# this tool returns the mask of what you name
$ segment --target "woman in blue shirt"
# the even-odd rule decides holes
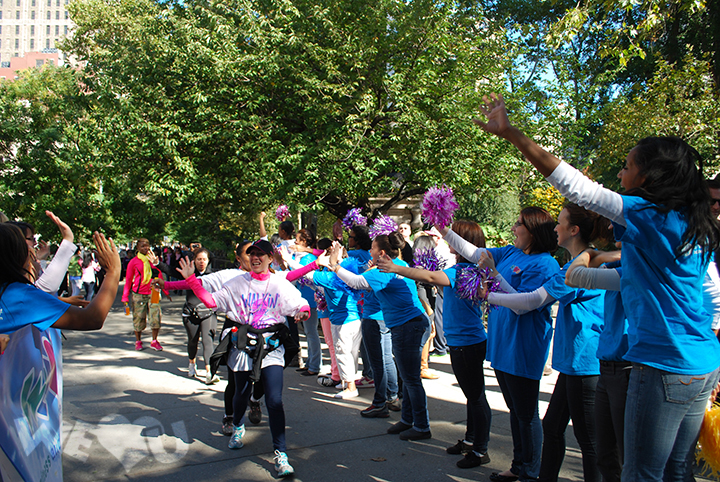
[[[712,253],[720,247],[720,227],[710,211],[710,195],[702,175],[702,160],[697,152],[680,138],[654,137],[642,139],[629,153],[619,177],[626,194],[621,195],[602,187],[540,147],[510,123],[502,97],[492,93],[491,100],[484,96],[486,121],[474,120],[486,131],[509,141],[567,198],[613,220],[616,239],[623,242],[621,292],[628,321],[628,349],[624,358],[633,363],[628,389],[624,426],[625,456],[622,480],[683,480],[686,470],[686,458],[699,432],[707,402],[718,381],[720,361],[720,344],[711,329],[712,318],[702,306],[702,286]]]
[[[416,284],[412,281],[390,273],[383,273],[376,269],[367,270],[360,275],[356,275],[333,263],[332,268],[342,280],[355,289],[373,290],[379,300],[386,326],[390,328],[393,352],[403,384],[403,400],[401,412],[401,421],[390,427],[388,433],[399,434],[401,440],[418,440],[431,438],[426,394],[421,381],[420,370],[421,352],[430,332],[429,321],[418,299]],[[386,235],[377,236],[373,241],[370,253],[375,264],[381,257],[388,256],[398,265],[407,266],[405,262],[398,258],[405,241],[400,233],[396,231]]]
[[[443,328],[448,344],[452,368],[459,385],[467,399],[467,427],[464,440],[459,440],[457,444],[447,449],[449,454],[465,454],[464,458],[456,462],[459,468],[470,468],[491,462],[487,453],[491,423],[491,410],[485,395],[484,365],[487,343],[487,336],[484,329],[482,309],[472,301],[458,298],[456,290],[456,276],[462,269],[474,266],[463,258],[457,255],[457,264],[442,271],[433,271],[399,266],[386,257],[378,260],[378,267],[383,272],[394,273],[424,283],[443,287],[445,314]],[[475,222],[458,220],[452,224],[453,231],[473,245],[485,247],[484,232]],[[457,254],[451,247],[451,253]]]
[[[491,474],[490,479],[497,482],[510,482],[516,480],[535,480],[539,474],[543,434],[538,409],[540,383],[552,336],[550,305],[519,315],[507,308],[500,307],[489,312],[487,358],[491,363],[509,411],[513,441],[513,458],[511,468],[503,472]],[[475,264],[486,251],[491,253],[499,272],[510,287],[519,292],[534,291],[560,270],[558,264],[550,253],[557,249],[557,237],[554,231],[555,223],[551,215],[543,209],[529,206],[521,211],[518,220],[512,228],[516,238],[513,245],[485,250],[471,245],[451,230],[441,229],[445,240],[464,258]]]
[[[569,287],[565,283],[565,273],[571,262],[567,262],[561,271],[548,280],[541,288],[530,293],[490,293],[487,298],[490,303],[511,308],[518,314],[552,304],[555,300],[559,301],[553,349],[553,368],[560,373],[543,421],[543,431],[544,437],[541,464],[538,481],[556,482],[565,455],[565,432],[571,418],[574,432],[582,451],[584,478],[587,482],[600,481],[595,448],[595,429],[594,410],[595,390],[599,374],[599,362],[596,355],[599,337],[603,324],[603,291]],[[606,242],[611,239],[608,220],[573,204],[568,204],[561,212],[555,229],[559,245],[564,248],[575,258],[588,248],[591,241],[601,239]]]

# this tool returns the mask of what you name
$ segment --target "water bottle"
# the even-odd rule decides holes
[[[130,308],[128,303],[125,303],[125,315],[128,316],[130,315]]]
[[[236,347],[237,347],[238,336],[237,331],[238,333],[238,328],[235,326],[233,326],[231,330],[231,344]]]

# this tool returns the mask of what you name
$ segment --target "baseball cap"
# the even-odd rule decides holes
[[[254,249],[257,249],[269,256],[273,256],[274,250],[272,244],[266,240],[260,239],[251,244],[247,249],[246,252],[250,253],[249,252]]]

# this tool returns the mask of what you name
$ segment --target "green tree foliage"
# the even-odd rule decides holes
[[[319,205],[340,217],[352,206],[366,206],[370,197],[387,194],[391,200],[380,210],[443,181],[461,190],[503,184],[513,173],[499,168],[508,146],[483,137],[469,121],[479,101],[474,86],[480,81],[496,84],[501,78],[504,57],[499,40],[475,18],[463,14],[451,4],[430,1],[406,2],[387,0],[371,4],[334,0],[320,2],[276,0],[250,1],[196,1],[165,5],[146,0],[126,0],[110,3],[99,0],[85,0],[74,3],[73,17],[79,28],[66,47],[87,64],[85,81],[96,102],[93,115],[100,126],[97,139],[126,177],[123,182],[169,213],[200,211],[209,219],[220,220],[236,213],[253,213],[266,206],[284,202],[301,209]]]

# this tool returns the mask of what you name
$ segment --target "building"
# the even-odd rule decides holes
[[[25,57],[30,53],[43,54],[39,56],[34,56],[26,62],[13,62],[13,65],[29,67],[35,67],[41,60],[48,63],[53,58],[46,55],[57,55],[56,65],[62,65],[65,61],[63,54],[57,48],[58,42],[70,34],[75,26],[70,19],[67,7],[70,0],[0,0],[0,69],[11,69],[11,59]]]
[[[59,52],[56,48],[53,53],[31,52],[26,53],[24,57],[11,57],[9,62],[3,61],[2,63],[3,67],[0,67],[0,79],[6,79],[13,80],[18,77],[18,71],[33,67],[40,67],[44,65],[59,65]],[[7,67],[4,65],[10,65]]]

